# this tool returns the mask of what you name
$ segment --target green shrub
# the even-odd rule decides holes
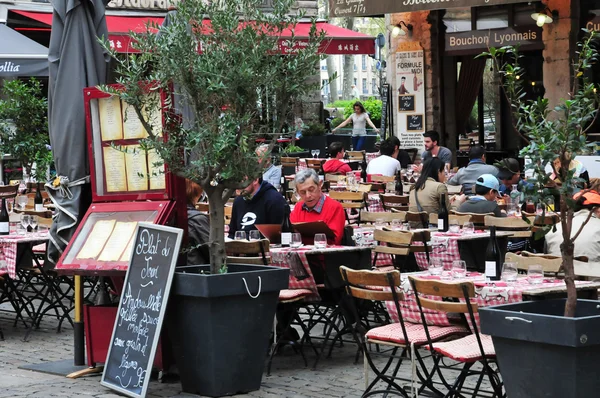
[[[296,145],[295,145],[290,145],[283,149],[284,154],[285,153],[287,153],[302,152],[306,150]]]
[[[331,123],[331,127],[334,128],[335,128],[344,121],[344,119],[337,117],[333,119],[332,119]]]
[[[355,103],[357,101],[355,100],[338,100],[333,103],[329,104],[328,104],[324,107],[329,108],[344,108]]]
[[[313,122],[304,126],[302,130],[302,135],[306,137],[315,136],[321,136],[325,135],[325,128],[323,124],[315,122]]]
[[[382,102],[381,100],[377,100],[372,97],[362,103],[371,120],[376,127],[380,127],[381,120]],[[344,109],[344,118],[348,118],[354,111],[353,109],[353,105],[355,101],[351,101]]]

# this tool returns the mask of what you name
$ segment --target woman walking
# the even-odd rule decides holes
[[[367,122],[378,134],[379,131],[371,121],[361,102],[357,101],[353,106],[354,112],[342,123],[332,130],[332,133],[352,122],[353,127],[352,134],[352,149],[355,151],[359,151],[363,148],[366,137],[366,126]]]

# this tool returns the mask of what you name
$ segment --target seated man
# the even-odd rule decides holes
[[[380,148],[380,156],[372,160],[368,163],[367,170],[367,174],[379,175],[388,176],[395,176],[397,171],[399,171],[401,168],[400,162],[392,157],[394,152],[394,148],[391,142],[386,140],[381,143]]]
[[[229,238],[233,238],[236,231],[245,231],[247,235],[250,230],[256,230],[255,224],[281,224],[283,220],[285,209],[287,205],[286,201],[274,186],[260,178],[254,180],[245,188],[241,191],[239,196],[234,200],[231,221],[229,227]]]
[[[344,211],[341,204],[323,193],[321,189],[322,183],[314,170],[310,169],[305,169],[297,173],[295,177],[296,190],[302,200],[296,204],[290,216],[290,222],[295,223],[321,221],[325,222],[335,235],[335,239],[328,239],[328,244],[340,245],[343,237],[345,222],[346,221]],[[315,237],[307,237],[307,241],[312,241]]]
[[[516,159],[512,158],[506,158],[501,161],[501,166],[498,172],[497,176],[501,183],[500,188],[500,195],[508,195],[512,189],[512,185],[517,184],[519,189],[519,191],[522,187],[524,182],[521,178],[521,168],[519,163]]]
[[[261,161],[264,161],[263,180],[273,185],[276,189],[280,188],[282,173],[281,167],[274,166],[271,161],[270,153],[268,153],[268,145],[261,145],[256,149],[256,153]]]
[[[473,195],[472,187],[479,176],[486,174],[490,174],[494,176],[498,176],[498,170],[495,166],[486,164],[486,153],[484,148],[480,146],[473,146],[469,152],[469,164],[465,167],[458,170],[457,174],[452,177],[448,182],[449,185],[461,185],[463,188],[463,192],[467,195]]]
[[[483,174],[476,180],[475,187],[475,191],[476,195],[471,197],[466,201],[460,205],[457,211],[463,213],[474,213],[479,214],[492,213],[497,217],[505,217],[507,214],[502,213],[495,199],[498,195],[499,185],[497,178],[493,175],[489,174]]]
[[[339,174],[344,175],[348,172],[352,171],[350,166],[346,163],[342,161],[345,154],[345,150],[341,142],[333,142],[329,147],[329,152],[331,159],[327,160],[323,165],[323,169],[325,173],[330,174]]]
[[[388,138],[388,139],[394,149],[394,151],[391,157],[399,161],[402,168],[406,169],[411,162],[412,164],[410,154],[406,150],[400,149],[400,141],[397,136],[392,136]]]

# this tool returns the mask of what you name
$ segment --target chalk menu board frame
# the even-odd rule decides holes
[[[402,94],[404,95],[399,95],[398,101],[398,112],[414,112],[415,110],[415,95],[413,94]],[[410,98],[410,107],[403,107],[403,100],[409,98]]]
[[[128,268],[125,279],[123,293],[119,301],[119,305],[117,314],[117,318],[114,325],[101,382],[102,385],[109,388],[131,397],[145,397],[150,380],[149,376],[152,368],[157,348],[171,287],[183,235],[183,230],[176,228],[148,223],[138,223],[135,233],[134,249],[132,252]],[[169,267],[166,280],[158,279],[159,271],[157,271],[157,279],[160,283],[164,283],[164,290],[163,297],[157,320],[156,327],[152,341],[145,344],[151,344],[149,354],[146,358],[148,362],[144,365],[137,368],[136,374],[139,377],[138,383],[143,383],[139,394],[127,389],[131,382],[131,380],[124,386],[109,376],[107,379],[107,374],[111,369],[111,356],[114,355],[113,347],[115,347],[115,338],[118,328],[123,328],[127,325],[120,325],[121,315],[121,311],[123,304],[123,296],[128,290],[128,286],[132,273],[140,269],[135,266],[134,260],[141,255],[136,253],[140,244],[140,237],[144,230],[160,232],[164,232],[170,235],[164,243],[164,247],[158,246],[162,240],[156,242],[156,249],[158,254],[167,247],[171,247]],[[168,239],[175,234],[175,240],[172,246],[168,245]],[[130,363],[140,358],[132,356]],[[151,248],[152,241],[149,241],[147,250]],[[145,260],[139,263],[143,269]],[[124,359],[112,359],[122,363]],[[143,250],[141,256],[148,254]],[[136,290],[131,296],[136,296]],[[140,285],[141,288],[149,285]],[[141,370],[141,376],[137,374]],[[126,367],[126,371],[130,368]],[[139,384],[136,388],[140,388]]]
[[[381,97],[382,101],[382,109],[380,125],[380,131],[385,139],[387,123],[389,95],[389,84],[385,83],[382,87]]]
[[[408,114],[410,115],[406,115],[407,120],[406,121],[407,131],[412,132],[420,132],[424,131],[424,125],[423,123],[424,119],[424,115],[422,114]],[[420,117],[421,122],[420,127],[421,128],[416,129],[412,129],[410,128],[409,119],[412,117]]]

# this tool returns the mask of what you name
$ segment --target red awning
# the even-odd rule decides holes
[[[317,30],[325,32],[327,38],[321,45],[320,52],[328,55],[341,54],[375,54],[375,38],[368,35],[343,28],[324,22],[316,22]],[[143,17],[106,15],[106,18],[110,44],[112,48],[116,48],[118,52],[134,52],[130,45],[131,41],[129,35],[130,31],[141,33],[146,32],[146,25],[150,23],[162,24],[164,17]],[[281,53],[289,53],[301,47],[309,36],[311,22],[301,22],[296,25],[294,48],[290,48],[290,43],[283,38],[280,43]],[[52,22],[52,14],[48,13],[10,10],[18,14],[50,26]],[[291,29],[284,33],[284,37],[291,37]]]

